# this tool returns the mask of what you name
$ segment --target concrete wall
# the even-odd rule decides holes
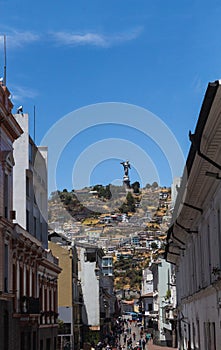
[[[220,328],[221,320],[221,230],[221,188],[219,188],[213,196],[213,198],[206,210],[201,217],[198,223],[198,234],[189,236],[187,248],[184,254],[180,259],[177,269],[177,286],[178,302],[180,313],[180,318],[184,317],[180,325],[181,329],[180,338],[180,349],[187,349],[188,340],[195,349],[207,349],[207,342],[214,343],[218,349],[221,343],[221,332]],[[216,268],[218,273],[214,272]],[[211,329],[215,326],[215,330]]]
[[[22,226],[25,229],[32,235],[42,242],[44,248],[47,248],[47,240],[48,230],[47,225],[48,213],[48,208],[47,204],[48,200],[47,185],[47,147],[37,147],[29,136],[29,120],[27,114],[15,114],[15,118],[23,130],[24,132],[19,139],[14,142],[14,157],[15,161],[14,174],[14,183],[13,181],[14,188],[13,207],[16,212],[16,218],[15,222]]]
[[[23,130],[24,132],[21,137],[14,142],[14,158],[15,162],[13,184],[14,191],[13,202],[13,207],[16,212],[16,223],[20,224],[26,230],[26,171],[29,167],[29,132],[28,115],[26,114],[21,115],[16,113],[15,118]]]
[[[61,311],[61,308],[71,307],[72,305],[72,289],[73,291],[72,284],[72,252],[70,247],[68,248],[67,249],[53,242],[49,242],[48,245],[52,252],[54,256],[58,257],[59,261],[59,265],[62,269],[62,271],[59,276],[58,279],[58,305]]]
[[[149,294],[149,293],[153,292],[153,276],[152,272],[148,269],[144,269],[142,273],[143,275],[141,290],[141,295]]]
[[[171,325],[168,320],[166,323],[165,316],[165,307],[168,301],[166,299],[167,292],[170,287],[169,286],[171,269],[171,265],[163,259],[161,259],[161,264],[158,266],[159,270],[159,280],[158,291],[159,313],[159,324],[158,322],[160,334],[159,335],[159,339],[162,344],[170,345],[170,341],[172,341],[172,334],[169,333],[172,329]]]
[[[99,289],[99,281],[95,274],[96,262],[85,261],[84,252],[85,254],[85,248],[77,247],[79,260],[79,265],[78,269],[79,273],[79,279],[81,280],[81,284],[83,295],[84,300],[85,312],[83,315],[83,323],[87,324],[91,326],[100,326],[100,312]]]

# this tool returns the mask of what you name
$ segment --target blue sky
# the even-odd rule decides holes
[[[11,92],[15,108],[22,104],[30,119],[30,131],[33,137],[33,106],[36,105],[36,143],[40,144],[45,135],[60,119],[74,111],[86,106],[107,102],[125,103],[144,108],[158,117],[173,132],[186,158],[189,148],[188,131],[194,129],[208,82],[221,78],[221,54],[219,21],[221,16],[221,1],[188,0],[184,1],[142,0],[82,0],[77,2],[57,1],[50,2],[42,1],[32,2],[24,0],[0,0],[0,11],[1,15],[0,34],[7,36],[7,85]],[[123,178],[123,169],[120,163],[124,156],[115,151],[111,154],[108,142],[98,143],[103,151],[107,148],[107,160],[96,160],[90,171],[89,183],[73,183],[73,168],[77,159],[98,141],[112,139],[126,140],[126,144],[134,143],[134,150],[127,153],[131,164],[131,181],[140,180],[142,170],[134,167],[137,157],[143,157],[143,152],[137,153],[136,146],[142,149],[154,164],[153,168],[157,169],[157,177],[147,169],[143,182],[159,181],[161,185],[170,185],[172,178],[167,154],[163,154],[160,144],[139,130],[120,123],[121,118],[119,114],[119,123],[100,124],[83,130],[65,144],[59,159],[56,174],[57,187],[70,189],[90,184],[115,182]],[[50,159],[55,151],[57,141],[55,138],[54,145],[49,147],[49,191],[54,190],[51,179]],[[0,75],[3,75],[3,43],[0,39]],[[65,132],[61,127],[61,137],[65,139]],[[87,172],[87,162],[85,162],[85,170],[80,170]]]

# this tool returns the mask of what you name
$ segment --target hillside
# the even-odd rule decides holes
[[[69,192],[65,189],[62,191],[57,191],[52,193],[50,197],[48,202],[49,212],[49,222],[55,221],[59,218],[61,221],[62,217],[64,221],[71,217],[77,221],[82,221],[87,218],[94,218],[98,217],[101,213],[120,212],[121,206],[125,205],[126,199],[128,195],[123,187],[119,186],[107,186],[97,185],[97,186]],[[134,206],[139,200],[139,198],[133,198]],[[67,211],[70,215],[64,212]]]
[[[168,228],[170,217],[170,203],[171,201],[170,188],[151,186],[138,190],[126,192],[124,188],[120,186],[105,186],[97,185],[97,186],[69,192],[66,189],[52,193],[48,203],[49,211],[49,226],[55,230],[55,223],[59,223],[59,228],[70,238],[87,240],[91,240],[99,245],[102,241],[109,246],[118,246],[119,257],[115,259],[114,266],[114,279],[115,289],[133,288],[139,290],[142,277],[141,269],[149,265],[151,254],[158,254],[159,249],[162,251],[164,245],[165,233]],[[139,247],[130,244],[133,236],[138,237],[139,241]],[[152,250],[146,250],[147,239],[152,239]],[[160,242],[159,248],[154,240],[156,239]]]
[[[154,231],[160,231],[165,232],[168,226],[169,219],[168,208],[170,204],[170,189],[153,186],[149,186],[141,189],[137,194],[132,191],[126,192],[122,186],[104,186],[98,185],[96,186],[70,192],[65,189],[62,191],[57,191],[52,193],[48,202],[48,209],[49,227],[55,230],[57,226],[61,230],[67,232],[84,232],[86,227],[102,228],[102,236],[115,237],[125,237],[130,235],[139,230]]]

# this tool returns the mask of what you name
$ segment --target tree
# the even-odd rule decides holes
[[[155,188],[159,187],[158,186],[158,183],[156,181],[152,183],[152,187]]]
[[[151,186],[148,182],[145,187],[146,189],[150,189],[151,187]]]
[[[135,200],[132,194],[130,193],[132,192],[128,192],[126,198],[126,202],[123,203],[119,209],[121,213],[135,212]]]
[[[93,191],[97,191],[97,194],[99,198],[111,199],[112,195],[110,189],[110,185],[108,185],[105,187],[101,185],[96,185],[93,187]]]
[[[111,199],[112,195],[110,188],[110,184],[106,186],[106,191],[105,198],[109,200]]]
[[[156,242],[152,242],[151,244],[151,248],[154,250],[158,248],[158,246]]]
[[[133,188],[133,192],[136,194],[139,194],[140,192],[139,188],[140,190],[140,183],[137,181],[135,182],[130,186]]]
[[[126,199],[126,203],[128,208],[128,212],[135,212],[135,200],[131,193],[132,192],[128,192]]]
[[[72,196],[69,194],[67,194],[64,199],[64,203],[65,205],[69,205],[72,201]]]

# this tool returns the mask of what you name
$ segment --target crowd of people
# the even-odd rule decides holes
[[[104,341],[98,343],[95,350],[148,350],[148,343],[152,337],[152,334],[144,331],[144,328],[141,323],[137,320],[131,320],[120,318],[116,321],[116,325],[112,335],[104,339]]]

